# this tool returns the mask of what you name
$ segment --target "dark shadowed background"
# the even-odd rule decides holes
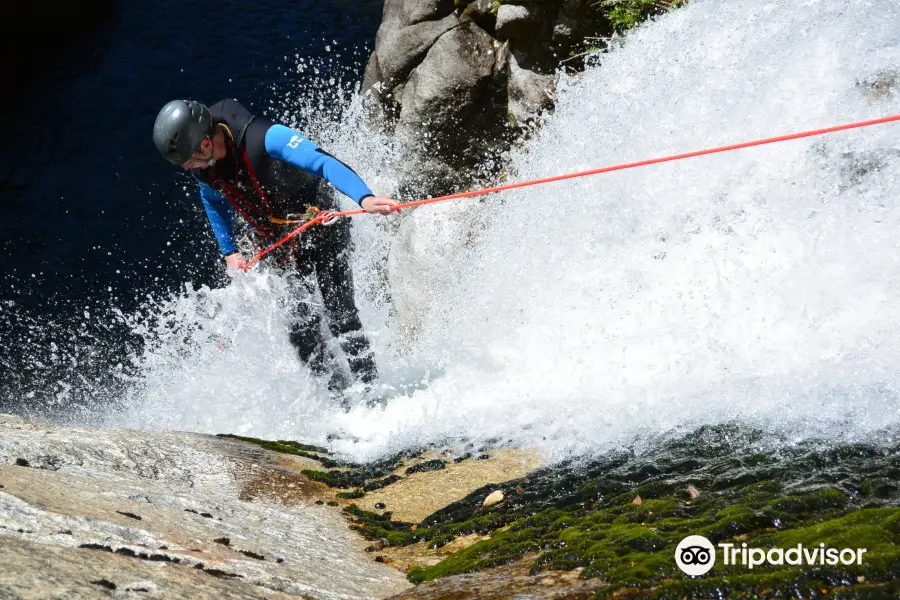
[[[103,0],[85,2],[59,1],[8,4],[0,9],[2,66],[8,82],[0,99],[5,122],[0,129],[0,251],[0,374],[0,409],[21,389],[23,372],[49,342],[64,343],[62,329],[40,325],[85,320],[84,310],[113,306],[127,312],[148,293],[163,293],[189,282],[215,285],[223,280],[223,269],[198,198],[182,189],[191,182],[159,157],[149,136],[159,107],[172,98],[192,98],[208,103],[231,96],[259,112],[279,95],[298,97],[304,95],[304,80],[296,72],[297,57],[342,56],[327,63],[361,79],[364,59],[380,22],[382,1],[313,0],[252,2],[187,0],[142,2]]]

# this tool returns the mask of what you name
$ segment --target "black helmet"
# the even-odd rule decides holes
[[[164,158],[175,165],[179,165],[189,160],[204,138],[215,134],[215,126],[209,110],[205,105],[195,101],[173,100],[165,105],[159,113],[156,119],[153,130],[153,139],[157,148]]]

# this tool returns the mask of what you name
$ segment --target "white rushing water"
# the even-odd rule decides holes
[[[414,386],[397,392],[386,409],[342,411],[326,402],[285,338],[291,292],[284,280],[264,273],[238,277],[227,289],[191,291],[146,311],[166,315],[167,324],[145,334],[150,343],[141,363],[142,374],[116,423],[320,441],[336,430],[360,440],[336,445],[360,459],[420,443],[493,439],[537,447],[551,456],[602,448],[642,434],[737,419],[802,438],[812,436],[865,437],[900,420],[900,247],[900,123],[508,192],[482,203],[467,201],[419,209],[392,235],[385,219],[365,216],[355,221],[357,296],[386,384]],[[562,77],[556,95],[557,109],[534,138],[511,156],[511,179],[524,180],[900,113],[900,5],[894,0],[696,1],[631,34],[579,77]],[[346,123],[359,122],[353,105],[340,129],[326,128],[312,137],[357,168],[377,191],[390,192],[394,168],[380,138]]]

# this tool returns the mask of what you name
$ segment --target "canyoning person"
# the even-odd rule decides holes
[[[164,159],[189,171],[197,181],[206,214],[228,268],[242,269],[248,261],[237,245],[236,222],[241,220],[265,243],[271,243],[299,225],[299,220],[313,207],[323,210],[337,210],[335,194],[326,182],[371,213],[389,214],[398,203],[390,198],[375,195],[351,168],[296,131],[250,112],[235,100],[227,99],[208,107],[196,101],[176,100],[167,103],[158,114],[153,129],[153,141]],[[373,354],[358,314],[349,257],[351,249],[350,219],[339,219],[330,225],[314,225],[298,237],[291,254],[305,293],[314,294],[317,283],[324,302],[324,316],[329,329],[338,340],[356,380],[370,389],[377,376]],[[346,405],[345,390],[352,384],[342,376],[339,369],[329,369],[330,358],[321,331],[321,314],[305,296],[299,303],[296,318],[288,337],[314,375],[327,380],[327,388]]]

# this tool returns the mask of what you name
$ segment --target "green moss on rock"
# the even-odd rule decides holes
[[[589,461],[573,461],[537,471],[522,479],[486,487],[426,518],[413,532],[412,524],[388,522],[383,515],[354,512],[355,526],[369,539],[382,539],[388,546],[421,542],[440,547],[458,536],[476,533],[490,537],[451,555],[436,566],[411,570],[408,576],[415,584],[514,562],[539,553],[530,566],[532,573],[582,568],[581,578],[600,578],[610,583],[598,597],[614,595],[661,598],[756,597],[879,597],[888,590],[900,568],[900,497],[888,486],[875,490],[863,482],[893,471],[900,462],[900,450],[896,445],[888,448],[830,447],[818,442],[784,446],[761,453],[762,433],[731,426],[702,428],[684,440],[671,440],[641,454],[619,452]],[[710,574],[694,580],[682,574],[674,562],[675,547],[686,535],[704,535],[713,542],[764,548],[817,547],[867,548],[862,565],[766,566],[750,570],[745,566],[723,565],[721,555]],[[481,505],[485,496],[500,488],[506,497],[505,502],[485,510]],[[693,498],[686,484],[701,493]],[[639,504],[632,501],[637,494],[644,500]]]
[[[766,566],[749,571],[746,566],[723,565],[720,558],[709,577],[694,581],[681,574],[674,563],[674,550],[680,540],[703,530],[695,517],[668,517],[666,530],[624,518],[646,511],[647,521],[652,519],[650,508],[643,504],[594,510],[585,514],[552,512],[553,519],[540,519],[538,515],[515,522],[512,527],[451,556],[434,567],[415,569],[408,574],[411,582],[419,583],[450,575],[472,572],[517,560],[536,551],[542,552],[532,565],[533,573],[549,570],[569,570],[582,566],[582,578],[601,577],[610,584],[605,594],[624,588],[654,588],[653,596],[662,598],[703,597],[716,590],[716,597],[737,592],[758,593],[764,590],[799,591],[811,593],[861,581],[889,583],[900,570],[900,536],[894,531],[900,522],[900,508],[865,509],[802,527],[780,531],[767,523],[745,522],[747,507],[735,506],[717,513],[719,520],[734,520],[740,524],[740,536],[730,535],[722,527],[714,528],[710,538],[714,543],[727,542],[763,548],[792,548],[802,543],[805,547],[867,548],[863,565],[818,565],[810,567]],[[822,495],[836,497],[840,492],[830,491],[799,496],[804,506],[819,505]],[[433,534],[419,531],[415,541]],[[809,514],[808,519],[817,521],[818,514]]]
[[[475,534],[490,537],[451,555],[435,566],[411,570],[409,580],[419,583],[451,575],[473,572],[528,559],[532,573],[581,568],[581,578],[600,578],[609,583],[597,597],[698,598],[720,597],[737,598],[778,597],[897,598],[896,573],[900,573],[900,489],[894,482],[900,470],[900,445],[837,445],[816,441],[790,444],[735,425],[699,428],[690,435],[586,460],[573,460],[535,471],[522,479],[485,486],[424,519],[421,524],[393,521],[390,511],[380,514],[352,506],[344,508],[353,528],[369,540],[379,540],[387,546],[403,546],[421,542],[440,548],[460,536]],[[725,565],[720,548],[716,564],[706,576],[694,579],[684,576],[674,563],[675,546],[687,535],[705,535],[711,542],[761,548],[857,548],[867,548],[862,564],[766,565],[750,569],[742,565]],[[344,470],[304,471],[309,478],[352,491],[339,494],[350,499],[370,488],[388,484],[404,459],[416,454],[410,453]],[[243,438],[277,451],[315,453],[302,445]],[[504,491],[504,502],[485,509],[481,503],[494,490]]]
[[[227,434],[218,434],[217,437],[238,440],[255,444],[267,450],[306,457],[320,462],[327,467],[338,466],[342,466],[347,464],[331,460],[328,456],[328,450],[324,448],[288,440],[281,440],[273,441],[250,437]]]
[[[355,490],[348,492],[341,492],[337,493],[337,497],[343,499],[356,499],[361,498],[365,496],[365,492],[361,490]]]

